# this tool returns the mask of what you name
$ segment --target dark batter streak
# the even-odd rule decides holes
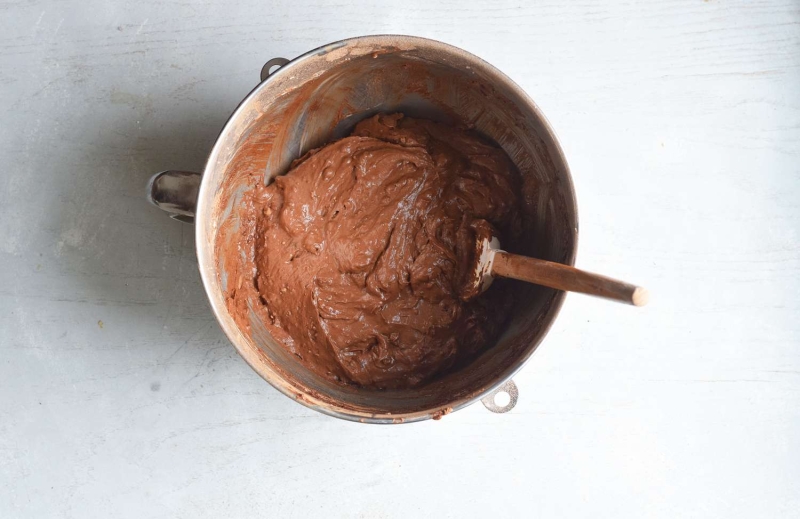
[[[358,124],[351,136],[310,152],[293,163],[290,173],[252,191],[246,204],[253,235],[243,237],[254,252],[255,282],[271,334],[313,371],[332,380],[373,388],[405,388],[419,385],[437,375],[467,363],[495,341],[508,318],[513,296],[500,282],[474,301],[463,302],[458,294],[475,247],[472,223],[482,218],[498,229],[502,242],[513,243],[519,236],[521,224],[519,175],[509,158],[497,145],[465,129],[394,114],[376,116]],[[242,312],[245,306],[232,301],[231,310]]]

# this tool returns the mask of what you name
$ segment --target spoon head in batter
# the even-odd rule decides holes
[[[493,282],[492,265],[496,251],[500,250],[500,243],[491,225],[486,220],[476,220],[471,226],[475,233],[475,248],[471,262],[465,273],[465,277],[461,287],[460,296],[463,301],[470,301],[488,289]]]

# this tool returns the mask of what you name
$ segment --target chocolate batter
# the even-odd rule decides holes
[[[396,114],[375,116],[358,124],[351,136],[312,151],[294,162],[289,173],[253,190],[245,201],[244,228],[250,229],[239,246],[253,253],[255,289],[263,306],[260,310],[272,335],[314,372],[339,382],[377,389],[415,387],[442,373],[469,362],[495,341],[509,316],[513,296],[500,280],[477,299],[465,303],[459,294],[476,246],[472,225],[481,219],[492,223],[504,243],[514,243],[521,231],[519,174],[506,154],[495,144],[467,130]],[[245,289],[229,293],[232,313],[246,311]]]

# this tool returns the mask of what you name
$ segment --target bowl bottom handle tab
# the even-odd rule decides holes
[[[514,408],[517,402],[519,394],[517,387],[513,380],[509,380],[486,396],[481,399],[482,404],[490,411],[496,413],[505,413]],[[508,402],[504,401],[507,394]]]

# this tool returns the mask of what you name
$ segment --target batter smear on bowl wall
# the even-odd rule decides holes
[[[515,244],[522,231],[520,178],[514,164],[499,146],[469,129],[391,114],[381,114],[358,123],[350,136],[311,151],[293,163],[288,173],[246,193],[242,208],[243,234],[238,246],[252,257],[253,279],[227,292],[229,310],[246,321],[248,291],[256,291],[261,313],[270,333],[290,352],[317,374],[340,383],[375,389],[400,389],[418,386],[441,374],[463,366],[496,341],[511,313],[515,293],[501,280],[476,299],[466,302],[459,295],[476,246],[473,224],[484,219],[493,226],[504,244]]]

